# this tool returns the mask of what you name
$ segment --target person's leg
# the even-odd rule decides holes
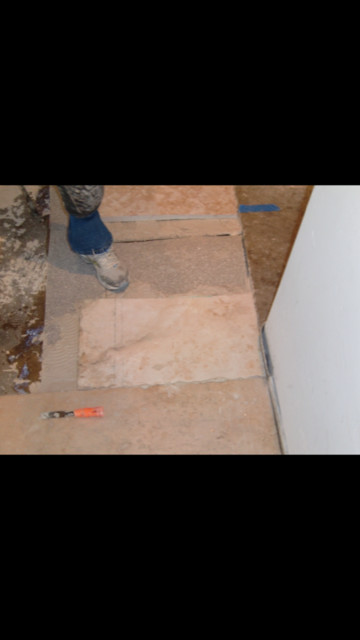
[[[113,241],[112,235],[103,222],[97,210],[88,216],[80,218],[70,214],[69,216],[68,235],[68,239],[71,249],[76,253],[83,255],[99,254],[109,250]]]
[[[88,216],[99,208],[103,198],[104,192],[104,186],[100,185],[57,185],[63,200],[66,209],[68,213],[78,218],[82,218]]]
[[[129,283],[127,270],[121,265],[112,249],[113,236],[103,222],[97,209],[101,202],[104,190],[102,186],[97,185],[89,186],[74,186],[58,186],[66,209],[69,213],[68,238],[71,249],[87,262],[93,264],[98,279],[105,288],[114,291],[124,291]]]

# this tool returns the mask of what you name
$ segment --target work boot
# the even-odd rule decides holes
[[[111,246],[108,251],[96,254],[95,253],[88,255],[79,254],[82,259],[87,263],[92,264],[95,268],[97,277],[100,283],[107,289],[111,291],[123,292],[129,286],[128,274],[127,270],[120,263]]]

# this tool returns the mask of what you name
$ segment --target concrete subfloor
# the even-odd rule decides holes
[[[100,381],[99,388],[80,389],[79,366],[82,315],[91,301],[101,306],[101,300],[133,300],[139,309],[158,308],[157,300],[169,301],[181,298],[188,303],[199,298],[209,299],[209,304],[233,297],[235,302],[243,296],[258,314],[257,327],[258,334],[269,307],[269,295],[261,307],[261,280],[254,269],[251,252],[246,256],[243,241],[251,248],[251,223],[258,229],[260,218],[246,214],[237,216],[238,202],[255,204],[256,196],[280,203],[299,223],[309,187],[281,188],[266,193],[262,187],[229,187],[221,207],[221,193],[213,191],[217,201],[208,216],[209,194],[202,190],[199,204],[194,208],[196,189],[192,187],[187,206],[182,209],[176,201],[176,188],[172,187],[171,214],[167,217],[164,192],[149,198],[149,189],[136,218],[136,194],[132,187],[127,194],[122,186],[122,196],[126,201],[127,222],[121,219],[121,208],[111,218],[111,209],[107,209],[108,223],[114,235],[116,251],[129,268],[131,283],[125,294],[113,294],[104,290],[93,275],[92,267],[81,262],[70,250],[66,241],[66,215],[57,192],[51,187],[50,243],[48,257],[45,324],[41,380],[31,385],[31,394],[0,397],[0,453],[47,454],[277,454],[281,452],[259,345],[256,350],[257,368],[246,370],[237,378],[227,379],[227,374],[217,377],[212,369],[211,380],[200,374],[198,380],[162,379],[160,384],[153,378],[128,383],[124,386],[109,388]],[[41,420],[41,412],[99,404],[104,406],[105,418],[79,419],[72,418]],[[215,343],[234,327],[224,314],[224,321],[214,338]],[[279,219],[279,229],[289,225],[285,211]],[[289,231],[285,245],[282,255],[289,252]],[[110,200],[116,198],[116,187],[111,187]],[[267,292],[274,288],[274,280],[265,286]],[[197,330],[193,328],[192,340],[196,346]],[[142,336],[134,337],[141,351]],[[205,324],[203,320],[198,329],[199,337]],[[163,366],[154,361],[154,368]],[[296,225],[292,224],[292,236]]]

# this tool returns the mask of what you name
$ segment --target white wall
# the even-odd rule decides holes
[[[316,186],[313,191],[265,327],[265,331],[274,370],[273,378],[280,405],[280,428],[285,452],[292,454],[360,454],[360,186]]]

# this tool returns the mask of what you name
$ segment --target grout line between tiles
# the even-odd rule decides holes
[[[116,345],[117,343],[117,338],[118,314],[118,307],[116,299],[113,300],[114,308],[113,306],[114,327],[114,340],[113,344]],[[113,367],[113,378],[115,382],[117,378],[116,373],[116,362],[114,358]],[[120,334],[121,332],[121,327],[120,329]],[[120,322],[121,324],[121,320],[120,318]]]
[[[130,385],[98,387],[84,387],[77,390],[82,391],[96,391],[94,390],[104,391],[108,389],[145,389],[159,387],[178,386],[176,385],[189,386],[193,386],[201,384],[221,384],[231,382],[250,380],[264,380],[267,384],[267,377],[260,375],[252,375],[254,376],[231,378],[212,378],[204,380],[194,381],[185,381],[183,380],[171,381],[160,384],[158,383],[152,384]]]
[[[115,303],[120,310],[120,331],[121,347],[125,346],[124,345],[124,324],[125,320],[124,315],[124,305],[122,304],[122,300],[116,300]],[[125,362],[124,358],[121,358],[120,362],[121,368],[121,381],[123,385],[123,383],[125,375]]]
[[[114,238],[113,243],[118,244],[126,244],[145,243],[158,241],[179,240],[183,240],[189,238],[201,237],[201,238],[205,237],[209,238],[216,237],[236,237],[240,236],[243,237],[243,233],[244,232],[240,231],[236,234],[232,233],[204,234],[200,235],[176,236],[164,236],[156,238],[139,239],[131,240],[124,239],[118,240]]]

